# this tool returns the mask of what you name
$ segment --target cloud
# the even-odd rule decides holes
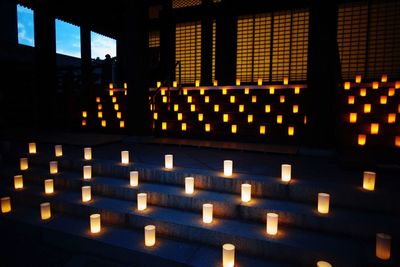
[[[34,46],[34,39],[32,38],[27,37],[27,33],[26,30],[25,25],[19,22],[18,22],[17,26],[18,30],[18,37],[19,43],[23,44],[28,45]]]
[[[111,38],[100,35],[92,32],[91,39],[91,48],[92,58],[96,58],[98,57],[104,59],[106,54],[110,54],[112,58],[116,56],[116,40],[115,40]]]

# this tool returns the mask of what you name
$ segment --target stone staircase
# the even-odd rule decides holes
[[[134,162],[125,166],[114,160],[106,159],[83,160],[83,147],[80,154],[71,154],[55,159],[51,149],[35,155],[28,155],[30,167],[27,171],[19,171],[18,160],[21,154],[9,153],[8,162],[0,171],[0,175],[5,178],[1,183],[1,194],[11,196],[14,205],[12,213],[2,215],[2,219],[28,224],[45,232],[56,232],[60,236],[76,240],[67,244],[78,250],[113,256],[120,262],[142,266],[149,260],[156,266],[184,265],[195,266],[218,266],[221,262],[221,246],[225,243],[232,243],[236,246],[237,266],[316,266],[316,261],[325,260],[336,266],[397,266],[398,256],[394,252],[390,261],[382,261],[375,257],[375,234],[382,232],[392,235],[392,252],[398,248],[400,218],[398,214],[400,206],[394,195],[383,191],[367,192],[355,186],[334,183],[293,179],[289,184],[282,183],[279,178],[237,172],[230,178],[223,177],[222,172],[200,169],[188,169],[180,167],[168,170],[163,167]],[[331,212],[326,215],[317,213],[317,192],[329,192],[331,196]],[[157,225],[157,245],[152,248],[144,247],[143,227],[149,224]],[[279,213],[279,230],[276,236],[266,235],[266,212]],[[89,234],[89,215],[93,213],[100,213],[105,226],[99,235]],[[54,216],[50,221],[40,222],[39,204],[43,202],[50,202]],[[202,223],[202,207],[204,203],[213,203],[214,221],[210,224]],[[252,200],[246,204],[240,200],[240,185],[249,182],[252,186]],[[188,176],[195,177],[195,194],[187,195],[184,191],[184,178]],[[137,193],[147,193],[147,209],[143,211],[137,210]],[[81,202],[81,187],[85,185],[91,185],[92,201]],[[54,178],[55,194],[44,195],[44,179]],[[12,176],[22,174],[24,178],[24,189],[13,190]],[[139,187],[129,186],[129,173],[132,169],[139,171]],[[84,181],[82,171],[84,165],[92,165],[93,178]],[[49,175],[49,160],[58,160],[59,174]],[[130,253],[137,256],[135,260],[131,259]],[[112,253],[107,251],[109,247],[113,247]],[[124,257],[115,257],[120,254]]]

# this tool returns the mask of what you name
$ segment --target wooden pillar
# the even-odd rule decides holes
[[[81,61],[82,83],[82,91],[83,89],[82,96],[87,97],[91,96],[90,91],[92,85],[92,81],[91,76],[92,76],[92,72],[91,67],[92,69],[91,48],[91,35],[89,27],[85,25],[81,25],[80,30],[81,52]]]

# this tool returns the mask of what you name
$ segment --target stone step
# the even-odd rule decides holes
[[[71,192],[58,192],[51,196],[44,196],[42,187],[28,186],[19,192],[14,192],[13,196],[30,205],[50,200],[54,209],[60,212],[87,218],[92,213],[101,213],[104,222],[114,225],[124,225],[141,229],[148,224],[156,224],[159,233],[170,237],[213,245],[227,243],[234,243],[238,251],[262,257],[266,259],[294,264],[298,266],[314,266],[316,261],[322,259],[328,260],[335,266],[366,266],[376,261],[374,257],[374,240],[357,240],[350,238],[340,237],[308,231],[298,230],[285,227],[281,227],[277,236],[268,236],[265,232],[265,224],[257,224],[240,221],[216,218],[212,224],[203,224],[201,213],[194,213],[153,206],[149,206],[146,211],[137,211],[135,201],[120,200],[97,196],[88,203],[81,203],[81,193]]]
[[[328,215],[317,213],[316,206],[279,200],[253,198],[249,203],[241,202],[239,194],[228,194],[196,189],[194,195],[187,195],[184,191],[184,185],[178,186],[140,182],[138,187],[130,187],[128,177],[124,180],[110,177],[103,177],[97,176],[88,181],[83,180],[81,173],[69,172],[62,172],[54,176],[56,191],[69,190],[80,192],[82,185],[92,185],[92,194],[96,195],[125,200],[136,201],[137,193],[144,192],[148,193],[148,203],[152,205],[196,212],[201,213],[203,203],[213,203],[214,216],[222,218],[236,218],[254,221],[265,224],[267,212],[274,212],[279,214],[279,224],[318,231],[365,238],[370,238],[379,232],[389,233],[394,237],[400,237],[400,229],[397,227],[400,223],[399,217],[382,214],[337,208],[331,209]],[[44,185],[44,180],[48,178],[48,171],[42,168],[32,168],[24,174],[24,181],[40,186]],[[13,177],[13,171],[3,168],[0,172],[4,177]]]
[[[356,209],[362,211],[370,211],[381,212],[391,214],[399,214],[400,210],[400,203],[396,199],[396,194],[377,189],[373,192],[366,191],[359,187],[347,184],[343,185],[339,183],[307,181],[293,179],[288,183],[282,182],[279,177],[273,177],[257,175],[252,175],[245,173],[234,173],[233,176],[228,178],[224,177],[222,172],[200,169],[188,169],[176,167],[172,170],[168,170],[163,167],[138,163],[133,163],[126,165],[110,160],[97,160],[85,161],[79,158],[69,158],[65,156],[58,159],[59,171],[73,171],[82,172],[82,165],[91,165],[94,176],[106,176],[126,178],[131,170],[139,170],[140,180],[146,182],[168,184],[181,186],[184,182],[184,177],[191,176],[196,178],[195,187],[199,189],[235,194],[240,194],[241,186],[242,183],[250,183],[252,186],[252,193],[254,197],[274,199],[278,199],[315,205],[318,193],[323,192],[330,193],[331,197],[331,206],[352,209]],[[45,154],[29,156],[31,165],[39,165],[48,167],[50,160],[54,160],[54,158]],[[13,160],[17,161],[17,157]]]
[[[99,262],[108,262],[104,266],[153,266],[157,267],[174,266],[197,266],[214,267],[220,264],[222,257],[221,248],[178,240],[169,239],[157,233],[155,247],[145,247],[143,230],[119,227],[102,223],[102,233],[94,235],[89,232],[89,217],[83,218],[71,217],[64,213],[58,213],[52,210],[52,219],[45,221],[40,221],[39,206],[28,208],[13,199],[13,209],[11,213],[0,214],[0,228],[4,241],[5,235],[14,240],[16,236],[23,236],[25,240],[32,240],[32,243],[49,246],[79,254],[90,255]],[[294,267],[289,265],[270,262],[257,258],[248,256],[236,250],[235,259],[238,266],[273,267]],[[2,257],[2,263],[8,266],[16,266],[17,258],[24,254],[29,254],[20,248],[16,251],[4,244],[1,251],[8,254],[6,258],[11,262],[5,262],[5,257]],[[67,266],[76,266],[76,260],[73,265]],[[51,258],[52,254],[45,257]],[[112,261],[115,265],[110,265]]]

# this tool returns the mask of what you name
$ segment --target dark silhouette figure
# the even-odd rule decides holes
[[[108,88],[109,83],[113,82],[112,81],[112,69],[113,61],[110,55],[106,53],[105,58],[102,64],[102,86]]]

